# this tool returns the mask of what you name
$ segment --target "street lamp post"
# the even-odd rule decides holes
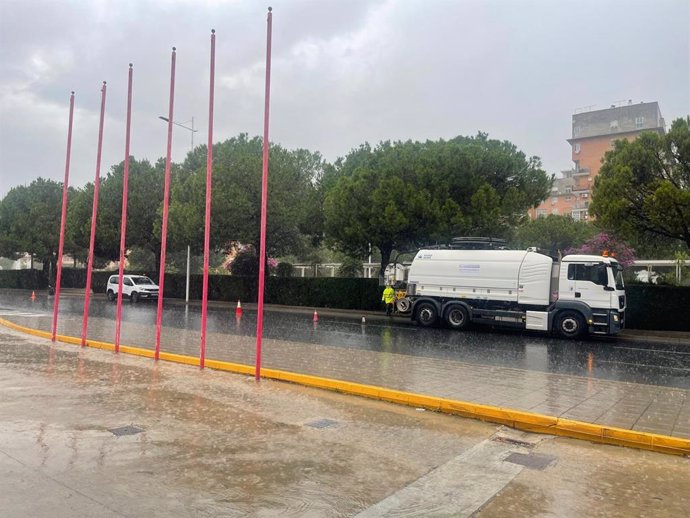
[[[194,133],[198,132],[198,130],[194,128],[194,117],[192,117],[191,120],[191,127],[184,124],[178,123],[174,121],[171,123],[173,124],[188,130],[191,132],[191,149],[193,152],[194,146]],[[159,116],[159,119],[164,120],[162,121],[168,122],[169,120],[168,118],[163,116]]]
[[[189,302],[190,280],[190,245],[188,245],[187,250],[186,278],[186,283],[185,300],[187,304]],[[194,134],[198,131],[194,127],[194,116],[191,119],[191,127],[187,126],[183,124],[172,121],[172,124],[179,126],[190,131],[191,135],[191,152],[194,148]],[[160,119],[166,122],[170,122],[168,118],[163,116],[159,116],[159,120]]]

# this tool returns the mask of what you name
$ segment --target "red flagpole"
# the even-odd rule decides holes
[[[69,114],[68,133],[65,171],[62,201],[61,219],[57,265],[54,305],[52,328],[52,342],[56,340],[57,323],[59,303],[61,279],[65,229],[68,197],[68,188],[72,133],[74,106],[74,92],[71,92]]]
[[[268,187],[269,134],[270,81],[271,57],[272,15],[272,8],[269,6],[267,17],[267,37],[266,60],[265,93],[264,128],[263,145],[262,197],[259,267],[258,304],[256,358],[255,377],[256,381],[260,381],[261,365],[261,352],[263,325],[264,288],[266,253],[266,230]]]
[[[212,30],[211,41],[210,72],[209,113],[208,138],[207,149],[206,192],[205,222],[204,245],[203,283],[202,300],[201,331],[200,360],[200,368],[204,368],[205,360],[206,346],[207,313],[208,291],[208,278],[210,247],[210,233],[211,211],[212,177],[213,149],[213,121],[214,99],[215,54],[215,30]]]
[[[97,157],[92,210],[89,252],[87,260],[87,272],[81,338],[81,345],[85,347],[87,333],[89,310],[94,250],[96,225],[97,214],[99,195],[100,173],[102,150],[102,144],[106,95],[106,83],[104,80],[101,92],[102,92],[97,152]]]
[[[169,100],[168,124],[167,147],[165,173],[163,216],[161,238],[161,252],[159,268],[159,289],[157,313],[156,325],[155,360],[159,360],[163,304],[164,282],[166,254],[168,213],[169,203],[170,177],[173,123],[175,74],[176,48],[173,46],[171,58],[171,74]]]
[[[130,155],[131,119],[132,90],[133,66],[130,62],[129,66],[126,129],[125,154],[123,181],[122,208],[121,217],[121,229],[118,290],[116,319],[115,352],[119,354],[121,324],[122,304],[123,280],[125,256],[126,230],[128,195],[128,182]]]

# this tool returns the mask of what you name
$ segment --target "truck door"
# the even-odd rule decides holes
[[[580,300],[586,303],[593,308],[611,309],[611,295],[610,290],[605,290],[609,285],[609,272],[606,264],[602,262],[587,262],[585,263],[572,263],[568,264],[568,279],[569,283],[573,283],[572,290],[574,300]]]

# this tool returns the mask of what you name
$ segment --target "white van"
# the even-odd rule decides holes
[[[158,298],[159,290],[159,286],[146,276],[134,275],[123,275],[123,297],[129,297],[133,303],[141,299],[145,299]],[[118,292],[118,275],[112,275],[108,280],[106,291],[107,296],[110,301],[115,300]]]

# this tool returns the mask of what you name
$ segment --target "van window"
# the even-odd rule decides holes
[[[588,265],[584,264],[569,264],[568,269],[568,279],[571,280],[587,281],[592,282],[598,285],[604,286],[608,286],[608,278],[606,265],[602,263]]]
[[[129,286],[133,286],[133,285],[132,281],[128,278],[124,278],[123,281],[124,285]]]
[[[109,284],[116,284],[117,282],[117,278],[115,276],[111,276],[108,281]]]

